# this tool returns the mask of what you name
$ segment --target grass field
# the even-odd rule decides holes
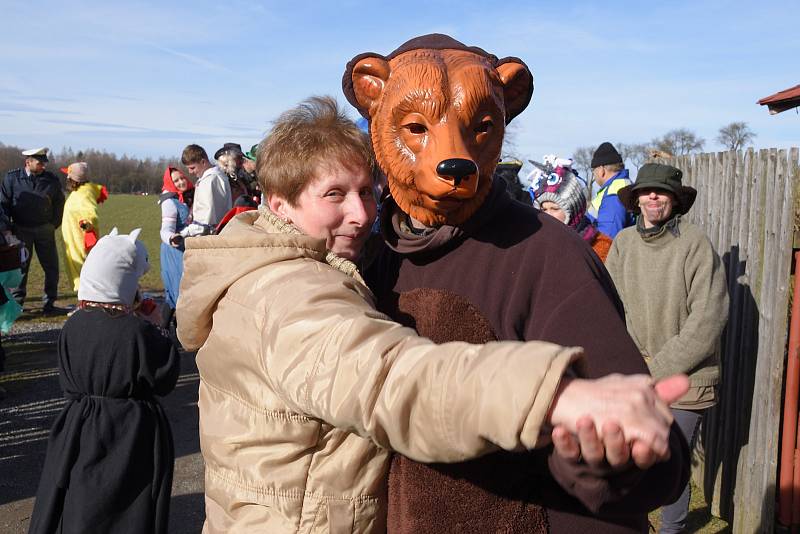
[[[98,214],[101,235],[107,234],[115,225],[123,233],[128,233],[136,227],[143,228],[139,238],[147,247],[151,268],[142,279],[141,284],[145,290],[158,292],[163,290],[160,274],[160,264],[159,260],[160,244],[159,231],[161,223],[160,209],[157,203],[157,196],[123,195],[111,195],[107,201],[101,205]],[[59,288],[59,304],[63,305],[76,302],[76,295],[67,276],[64,260],[64,246],[60,229],[56,233],[60,267]],[[37,259],[34,259],[29,272],[27,301],[37,304],[41,301],[43,293],[43,272]]]

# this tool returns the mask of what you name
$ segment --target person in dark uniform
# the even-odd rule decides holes
[[[45,274],[43,314],[55,313],[59,311],[55,306],[58,288],[59,268],[55,237],[55,230],[61,223],[65,198],[59,179],[46,170],[49,148],[37,148],[21,152],[26,159],[24,167],[12,170],[7,173],[0,188],[0,209],[9,222],[5,223],[0,221],[0,230],[6,238],[14,235],[22,241],[30,254],[30,258],[22,267],[22,280],[19,286],[11,292],[14,298],[21,306],[25,298],[28,272],[34,251]]]

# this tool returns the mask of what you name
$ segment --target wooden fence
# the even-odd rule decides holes
[[[793,239],[797,226],[799,173],[798,168],[798,147],[787,150],[770,149],[681,156],[668,162],[684,171],[684,183],[698,189],[698,198],[686,218],[703,227],[723,261],[727,276],[730,300],[729,321],[721,342],[722,379],[720,403],[706,415],[696,458],[702,464],[695,471],[695,481],[703,486],[712,506],[712,513],[732,522],[733,532],[750,533],[772,532],[775,520],[776,480],[788,322],[789,288]]]

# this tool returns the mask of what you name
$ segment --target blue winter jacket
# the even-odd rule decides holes
[[[597,230],[613,238],[624,228],[634,224],[634,219],[632,214],[628,212],[619,199],[617,194],[619,190],[632,183],[627,169],[623,169],[617,173],[602,186],[591,203],[587,214],[591,222],[596,224]]]

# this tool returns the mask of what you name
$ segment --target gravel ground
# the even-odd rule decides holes
[[[57,358],[55,344],[65,317],[56,317],[37,320],[23,320],[15,324],[11,332],[3,337],[3,345],[7,351],[6,372],[0,374],[0,385],[9,392],[5,399],[0,400],[0,513],[0,532],[9,534],[27,532],[46,449],[48,432],[53,421],[65,403],[58,381]],[[175,390],[161,400],[172,428],[175,446],[175,463],[169,533],[189,533],[200,532],[204,518],[203,495],[203,462],[199,451],[197,401],[197,388],[199,381],[193,353],[183,353],[181,359],[182,371]]]

